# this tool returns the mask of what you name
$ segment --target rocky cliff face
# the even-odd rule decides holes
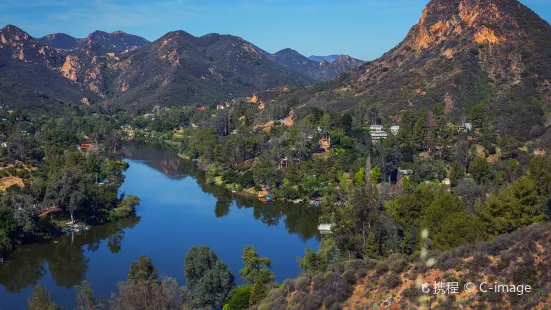
[[[43,45],[39,42],[17,27],[12,25],[8,25],[0,30],[0,55],[5,58],[9,58],[28,63],[34,63],[43,64],[49,67],[56,68],[62,66],[65,58],[55,49]]]

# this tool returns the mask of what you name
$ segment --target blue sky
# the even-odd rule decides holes
[[[404,38],[411,26],[417,23],[428,0],[0,0],[0,20],[2,24],[14,24],[36,37],[51,33],[63,32],[80,38],[95,30],[113,31],[120,30],[154,40],[171,30],[183,30],[197,36],[215,32],[240,36],[271,53],[289,47],[307,56],[311,55],[346,54],[366,60],[377,58],[400,42]],[[521,0],[546,20],[551,22],[551,0]]]

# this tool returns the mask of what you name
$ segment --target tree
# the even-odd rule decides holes
[[[310,248],[306,248],[304,258],[298,257],[297,260],[302,271],[305,272],[314,272],[318,271],[322,269],[322,261],[319,255],[314,251]]]
[[[538,184],[532,177],[524,176],[519,179],[512,184],[501,189],[498,194],[492,193],[489,198],[484,204],[478,208],[477,212],[485,225],[487,232],[494,235],[510,232],[520,227],[534,223],[543,221],[546,217],[541,212],[541,198],[538,194]]]
[[[254,283],[254,281],[258,275],[262,270],[269,270],[272,266],[272,261],[267,257],[260,257],[257,252],[254,246],[246,245],[243,252],[242,258],[245,265],[243,269],[240,270],[240,275],[243,280],[249,283]]]
[[[264,269],[259,272],[254,280],[254,284],[252,288],[250,297],[249,306],[251,308],[258,304],[260,301],[266,297],[271,287],[268,286],[273,282],[274,278],[274,274],[266,269]]]
[[[39,284],[34,287],[31,297],[28,301],[27,306],[28,310],[61,310],[64,308],[59,307],[52,299],[51,292],[46,289],[42,284]]]
[[[378,184],[381,178],[382,174],[381,169],[377,166],[376,166],[372,169],[370,179],[374,184]]]
[[[365,185],[365,168],[362,167],[355,175],[354,182],[355,186],[358,188],[363,187],[361,186]]]
[[[153,283],[158,282],[158,271],[156,267],[155,268],[152,262],[152,259],[144,255],[143,255],[136,261],[132,262],[128,274],[128,282],[137,281],[144,281],[149,283]]]
[[[75,299],[76,303],[76,308],[79,310],[93,310],[98,309],[97,304],[97,300],[93,294],[93,290],[89,282],[83,281],[80,285],[75,287],[77,291]]]
[[[64,168],[56,173],[54,173],[46,190],[46,201],[48,205],[53,205],[58,206],[65,211],[70,212],[71,220],[74,223],[74,212],[81,208],[86,198],[86,187],[91,181],[90,176],[83,174],[79,168],[75,167]]]
[[[193,290],[205,275],[208,270],[213,269],[215,265],[218,260],[218,258],[214,251],[207,246],[203,245],[198,247],[194,246],[189,249],[185,257],[184,273],[187,281],[187,285]]]
[[[234,291],[228,304],[230,310],[244,310],[249,308],[249,304],[251,293],[252,287],[251,285],[248,285],[244,286],[238,286],[235,291]]]
[[[480,103],[472,107],[471,112],[470,118],[473,124],[474,128],[480,129],[484,129],[487,125],[488,122],[487,117],[486,106],[485,102],[480,102]]]
[[[216,308],[222,307],[229,299],[231,293],[235,286],[235,278],[223,261],[217,260],[212,269],[207,270],[204,275],[194,287],[193,292],[198,301],[199,305],[204,306],[210,306]]]
[[[486,158],[478,157],[471,162],[469,167],[469,171],[472,177],[476,180],[478,184],[484,183],[490,181],[493,177],[492,169]]]
[[[433,247],[439,250],[444,251],[452,249],[466,243],[474,243],[485,239],[485,235],[484,226],[480,219],[476,216],[461,212],[451,214],[444,219],[441,224],[441,230],[435,233],[432,238],[433,242]]]
[[[341,128],[343,128],[345,134],[347,135],[351,132],[352,128],[353,118],[351,117],[353,116],[348,113],[347,113],[342,116],[340,121],[341,125]]]
[[[451,169],[449,178],[451,182],[452,187],[456,187],[458,184],[459,180],[463,179],[465,176],[465,171],[464,167],[460,165],[457,161],[454,161],[451,165]]]

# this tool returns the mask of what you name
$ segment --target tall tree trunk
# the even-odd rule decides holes
[[[367,159],[366,161],[365,176],[366,184],[370,184],[371,168],[372,170],[371,163],[371,151],[369,148],[368,153]]]

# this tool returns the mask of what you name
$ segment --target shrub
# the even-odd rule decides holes
[[[408,264],[407,258],[400,254],[394,254],[390,256],[388,260],[389,262],[388,266],[390,271],[396,273],[401,273],[407,270]]]
[[[231,310],[237,310],[248,309],[250,296],[251,294],[251,287],[252,286],[249,285],[245,286],[238,286],[235,291],[232,295],[228,305]]]
[[[388,288],[394,288],[398,286],[403,282],[398,274],[389,274],[384,280],[384,286]]]
[[[376,270],[375,270],[377,275],[381,275],[387,272],[388,272],[389,268],[387,262],[385,261],[380,261],[376,266]]]
[[[297,292],[308,292],[309,290],[310,283],[311,281],[309,277],[305,276],[301,276],[294,280],[294,285],[296,293]]]

